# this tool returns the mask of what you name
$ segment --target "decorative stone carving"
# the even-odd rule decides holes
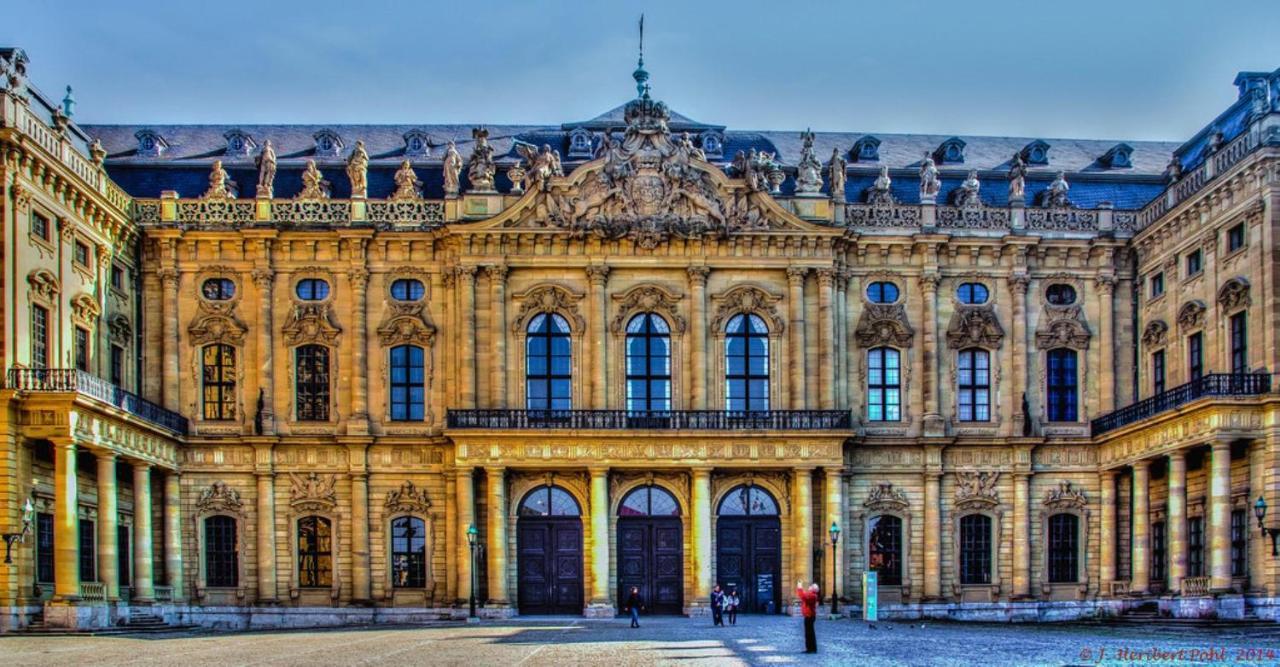
[[[362,140],[357,140],[355,147],[347,160],[346,171],[351,187],[351,199],[362,199],[367,197],[367,172],[369,161],[369,157]]]
[[[388,492],[384,506],[389,514],[400,513],[427,513],[432,506],[426,489],[418,489],[412,481],[406,480],[399,488]]]
[[[271,140],[266,139],[262,148],[256,159],[256,164],[258,171],[258,178],[256,192],[256,196],[262,198],[273,198],[273,186],[277,168],[277,158]]]
[[[113,342],[126,344],[132,339],[132,327],[128,317],[120,313],[116,313],[108,319],[108,325],[109,339]]]
[[[1080,350],[1087,349],[1092,334],[1083,318],[1082,307],[1078,305],[1058,306],[1046,304],[1043,309],[1035,335],[1036,342],[1038,349],[1048,349],[1062,347]]]
[[[314,472],[310,473],[305,477],[295,473],[290,472],[290,504],[295,512],[330,512],[337,506],[336,481],[336,475],[330,474],[321,476]]]
[[[1251,303],[1249,282],[1242,278],[1233,278],[1226,281],[1218,291],[1217,296],[1218,303],[1223,310],[1228,312],[1240,308],[1248,307]]]
[[[974,346],[988,348],[998,348],[1003,338],[1004,332],[992,307],[988,305],[977,306],[971,305],[958,305],[951,319],[946,332],[947,345],[955,350]]]
[[[1164,173],[1166,181],[1170,184],[1176,183],[1182,176],[1183,171],[1180,158],[1176,154],[1171,154],[1170,159],[1167,165]]]
[[[954,496],[954,504],[959,509],[990,509],[999,505],[997,485],[1000,472],[960,472],[956,473],[956,482]]]
[[[92,324],[96,321],[101,313],[101,307],[97,300],[91,295],[82,292],[71,298],[71,309],[73,319],[86,323]]]
[[[483,127],[478,127],[472,129],[473,149],[468,161],[468,176],[471,187],[471,192],[494,193],[494,179],[496,172],[496,167],[493,160],[494,149],[488,143],[489,131]]]
[[[197,313],[189,325],[188,330],[190,343],[194,346],[200,346],[211,343],[241,345],[249,328],[234,314],[234,302],[220,302],[197,299]]]
[[[1049,491],[1044,498],[1043,504],[1050,509],[1084,509],[1088,504],[1087,497],[1083,490],[1075,489],[1071,481],[1059,481],[1057,488]]]
[[[983,205],[979,194],[980,188],[980,182],[978,178],[977,170],[970,170],[961,185],[953,193],[954,203],[956,206],[967,207],[974,207]]]
[[[422,198],[421,192],[422,182],[417,178],[410,161],[406,158],[401,164],[394,177],[396,188],[391,197],[392,200],[405,201],[416,201]]]
[[[802,145],[801,158],[797,166],[796,187],[796,193],[800,195],[811,195],[819,193],[823,185],[821,164],[817,159],[813,147],[815,136],[813,132],[808,129],[801,134]]]
[[[376,330],[380,344],[384,346],[391,346],[403,344],[414,344],[429,348],[433,345],[436,329],[427,319],[426,304],[422,301],[408,303],[393,301],[387,303],[387,312]]]
[[[1008,198],[1011,203],[1021,204],[1025,202],[1025,179],[1027,172],[1027,166],[1021,151],[1015,153],[1011,159],[1008,175],[1009,184],[1008,187]]]
[[[1043,207],[1050,208],[1066,208],[1072,206],[1068,198],[1069,186],[1065,178],[1065,172],[1058,171],[1054,179],[1042,194],[1041,203]]]
[[[1162,320],[1153,320],[1147,324],[1141,337],[1141,341],[1144,347],[1157,347],[1165,345],[1167,341],[1168,325]]]
[[[238,491],[221,481],[216,481],[201,492],[195,506],[196,514],[232,514],[244,517],[244,504]]]
[[[930,154],[926,154],[922,162],[920,169],[920,197],[922,201],[927,201],[931,202],[935,201],[940,188],[939,172],[933,158]]]
[[[454,140],[448,142],[442,165],[444,190],[447,198],[456,198],[460,191],[460,176],[463,165],[463,161],[457,149]]]
[[[1187,332],[1204,327],[1205,315],[1207,309],[1204,303],[1198,300],[1192,300],[1182,305],[1177,314],[1177,323],[1181,331]]]
[[[614,298],[620,300],[615,317],[611,320],[610,329],[615,334],[625,331],[626,324],[634,314],[645,312],[658,312],[668,317],[673,333],[683,333],[687,327],[687,321],[680,313],[677,305],[678,297],[658,287],[651,285],[639,285],[620,295],[615,295]]]
[[[527,172],[523,165],[523,160],[518,160],[509,166],[506,174],[512,185],[511,194],[523,194],[525,190],[524,185],[524,180],[527,176]]]
[[[897,203],[892,193],[891,188],[892,181],[889,174],[889,169],[887,165],[881,167],[878,175],[871,187],[866,190],[866,203],[879,206],[890,206]]]
[[[341,330],[332,320],[331,308],[328,302],[295,303],[287,316],[282,329],[286,343],[291,346],[309,343],[317,343],[336,346]]]
[[[904,490],[895,488],[892,483],[879,483],[869,489],[867,497],[862,504],[865,508],[875,511],[901,511],[906,509],[909,505],[907,494]]]
[[[728,320],[737,314],[750,313],[760,315],[768,323],[771,334],[780,334],[785,331],[786,323],[785,317],[780,313],[777,305],[782,298],[753,285],[741,285],[731,289],[722,295],[712,297],[717,303],[715,313],[710,323],[710,332],[723,332]]]
[[[911,346],[914,333],[907,319],[903,304],[867,304],[864,308],[855,330],[855,338],[859,346],[868,348],[886,345],[903,348]]]
[[[525,189],[543,192],[550,190],[551,178],[556,175],[556,158],[549,144],[543,144],[540,149],[536,149],[533,145],[522,142],[516,142],[515,146],[518,153],[524,157],[529,163],[529,167],[522,177],[528,181],[520,186]],[[612,141],[610,133],[606,132],[602,137],[601,152],[608,157],[618,149]]]
[[[231,190],[229,186],[229,177],[224,168],[221,160],[214,160],[209,177],[209,187],[202,197],[206,199],[226,199],[232,196]]]
[[[834,147],[828,166],[831,199],[838,203],[844,203],[846,200],[847,161],[842,156],[838,147]]]
[[[567,317],[575,334],[585,331],[586,322],[578,307],[579,296],[575,295],[566,288],[556,285],[541,285],[533,288],[516,298],[520,301],[520,309],[511,324],[512,332],[516,334],[522,333],[526,330],[529,320],[537,314],[555,312]]]
[[[323,199],[328,198],[329,194],[327,190],[323,176],[318,169],[314,160],[308,160],[302,176],[303,188],[295,198],[298,199]]]
[[[49,301],[55,300],[60,293],[60,283],[55,275],[47,269],[39,268],[30,272],[27,277],[27,281],[34,293],[34,296]]]

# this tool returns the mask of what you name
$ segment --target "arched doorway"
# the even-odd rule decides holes
[[[636,488],[626,495],[620,504],[617,530],[618,536],[618,601],[625,601],[632,586],[638,587],[650,614],[683,614],[683,564],[682,531],[679,506],[674,496],[661,487],[649,485]]]
[[[784,586],[781,580],[781,527],[778,504],[766,490],[752,485],[741,485],[729,491],[719,503],[717,525],[717,564],[716,581],[727,590],[732,587],[737,589],[741,602],[741,611],[745,613],[767,613],[771,602],[775,613],[782,612],[781,595]]]
[[[541,486],[526,494],[519,506],[517,528],[518,606],[521,614],[581,614],[583,609],[583,545],[581,511],[577,501],[565,490],[556,486]]]

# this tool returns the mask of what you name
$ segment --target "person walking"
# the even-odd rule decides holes
[[[737,614],[740,601],[736,588],[731,585],[725,599],[725,607],[728,614],[728,620],[730,625],[736,625]]]
[[[643,607],[643,600],[639,593],[638,587],[633,586],[628,597],[626,605],[630,615],[631,623],[630,628],[639,628],[639,614]]]
[[[713,626],[724,626],[723,617],[724,593],[718,583],[711,592],[710,603],[713,619]]]
[[[797,596],[801,603],[804,622],[805,642],[806,648],[805,653],[817,653],[817,644],[815,630],[816,613],[819,600],[819,587],[817,583],[812,583],[806,591],[802,581],[797,581]]]

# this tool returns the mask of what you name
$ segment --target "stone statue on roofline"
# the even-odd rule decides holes
[[[828,164],[830,187],[830,195],[833,200],[839,203],[843,203],[846,199],[845,188],[846,184],[847,162],[842,156],[838,147],[833,148],[831,159]]]
[[[511,183],[511,194],[524,194],[524,183],[527,173],[522,160],[518,160],[507,169],[506,175]]]
[[[210,199],[225,199],[231,197],[231,192],[228,185],[229,178],[227,173],[224,168],[221,160],[215,160],[212,166],[211,172],[209,176],[209,189],[204,193],[203,198]]]
[[[878,175],[873,184],[867,191],[867,203],[874,205],[893,205],[895,202],[891,189],[892,182],[887,165],[882,165]]]
[[[1009,183],[1008,192],[1008,198],[1011,203],[1016,203],[1020,204],[1025,203],[1025,179],[1027,172],[1027,166],[1021,152],[1015,152],[1011,160],[1008,176]]]
[[[273,198],[273,185],[276,174],[277,164],[277,157],[270,139],[264,141],[262,149],[257,157],[256,162],[258,170],[258,178],[256,196],[262,198]]]
[[[459,195],[460,187],[460,178],[463,162],[454,141],[448,141],[443,163],[444,191],[447,198],[455,198]]]
[[[801,133],[802,145],[801,158],[797,166],[796,187],[797,194],[814,196],[821,191],[823,183],[821,163],[816,159],[814,148],[815,135],[810,129]]]
[[[955,205],[960,206],[977,206],[981,205],[981,201],[979,192],[981,188],[977,170],[970,170],[959,188],[955,191],[954,200]]]
[[[532,145],[524,142],[516,142],[516,151],[530,163],[525,176],[527,182],[524,188],[531,190],[546,191],[550,189],[550,179],[556,175],[557,159],[549,144],[543,144],[539,150]]]
[[[489,193],[494,192],[494,179],[496,172],[496,166],[493,160],[493,149],[488,142],[489,131],[481,126],[473,129],[472,134],[474,142],[472,153],[468,161],[468,176],[471,186],[471,192],[478,192]]]
[[[1166,180],[1171,184],[1176,182],[1182,178],[1182,166],[1180,158],[1176,154],[1172,154],[1169,162],[1166,168],[1165,173]]]
[[[1043,194],[1043,199],[1042,203],[1044,207],[1070,207],[1070,202],[1068,198],[1069,186],[1065,178],[1065,172],[1059,170],[1053,180]]]
[[[417,200],[421,198],[421,181],[417,179],[416,175],[409,160],[405,159],[401,164],[394,177],[396,188],[391,198],[395,200]]]
[[[920,197],[922,202],[934,202],[940,189],[940,185],[939,172],[931,155],[926,153],[920,169]]]
[[[351,199],[362,199],[367,197],[367,173],[369,158],[363,140],[358,140],[354,149],[347,162],[346,171],[351,187]]]
[[[318,169],[314,160],[308,160],[302,176],[303,187],[295,199],[327,199],[329,196],[322,174]]]

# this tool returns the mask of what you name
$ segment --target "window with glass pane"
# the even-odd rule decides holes
[[[90,263],[90,251],[88,245],[80,241],[76,241],[73,247],[73,258],[75,263],[87,267]]]
[[[124,384],[124,361],[125,351],[122,346],[114,344],[110,346],[110,380],[114,385],[121,386]]]
[[[1193,381],[1200,379],[1203,375],[1203,340],[1202,333],[1198,332],[1188,337],[1188,378]]]
[[[1076,291],[1071,285],[1058,283],[1051,285],[1046,289],[1046,299],[1050,305],[1072,305],[1076,300]]]
[[[970,514],[960,518],[960,572],[961,584],[989,584],[991,580],[991,558],[992,522],[989,517],[979,514]]]
[[[1153,582],[1162,582],[1166,576],[1167,549],[1166,544],[1166,530],[1164,522],[1152,522],[1151,527],[1151,552],[1150,577]]]
[[[321,301],[327,298],[329,294],[329,285],[326,280],[318,279],[303,279],[298,282],[295,289],[295,292],[298,298],[305,301]]]
[[[900,518],[892,515],[881,515],[869,519],[870,532],[868,546],[868,569],[878,572],[878,582],[883,585],[902,585],[902,522]]]
[[[526,408],[532,410],[569,410],[572,406],[571,392],[572,374],[570,329],[568,323],[562,316],[552,313],[542,313],[531,319],[526,331]]]
[[[1244,577],[1247,573],[1247,518],[1246,511],[1242,509],[1234,509],[1231,513],[1230,521],[1231,567],[1231,577]]]
[[[1232,252],[1242,248],[1245,244],[1245,228],[1243,222],[1230,228],[1227,233],[1228,248],[1228,252]]]
[[[1189,519],[1187,524],[1188,532],[1188,550],[1187,557],[1188,577],[1199,577],[1204,576],[1204,553],[1205,549],[1204,540],[1204,517],[1194,517]]]
[[[1152,377],[1153,393],[1158,394],[1163,392],[1166,387],[1165,353],[1163,349],[1152,353]]]
[[[634,411],[665,411],[671,409],[671,351],[670,330],[666,321],[654,313],[645,313],[633,317],[628,324],[626,342],[626,383],[627,409]]]
[[[232,299],[235,294],[235,284],[232,280],[224,278],[212,278],[203,282],[201,292],[204,299],[214,301],[223,301]]]
[[[882,304],[890,304],[896,302],[899,296],[899,290],[895,283],[889,282],[872,282],[867,289],[867,299],[873,303]]]
[[[529,492],[519,506],[519,516],[581,516],[581,511],[577,502],[570,493],[558,486],[543,486]]]
[[[131,573],[132,575],[132,551],[130,539],[130,527],[123,525],[118,525],[116,539],[117,543],[118,565],[117,573],[119,582],[123,584],[132,580]]]
[[[393,588],[424,588],[426,584],[427,565],[426,556],[426,529],[424,520],[410,516],[403,516],[392,520],[392,547],[391,562]]]
[[[322,517],[309,516],[299,519],[297,524],[299,585],[304,588],[325,587],[331,586],[332,578],[332,537],[330,520]]]
[[[203,413],[203,420],[235,420],[235,398],[236,370],[235,347],[223,344],[209,344],[202,349]]]
[[[50,240],[50,223],[48,218],[38,213],[33,212],[30,219],[31,227],[31,233],[39,238],[47,241]]]
[[[1150,281],[1150,298],[1155,298],[1164,294],[1164,276],[1162,271],[1151,276]]]
[[[959,419],[963,421],[990,421],[990,382],[989,351],[974,348],[961,351],[958,356],[957,383]]]
[[[1197,249],[1186,256],[1186,276],[1192,276],[1198,274],[1202,270],[1203,258],[1202,250]]]
[[[330,384],[329,369],[329,351],[327,347],[319,345],[305,345],[297,348],[295,352],[295,392],[297,404],[297,420],[302,421],[327,421],[329,417]]]
[[[775,516],[779,514],[778,505],[770,494],[763,489],[752,485],[742,485],[729,491],[721,501],[718,514],[722,516]]]
[[[1065,422],[1076,421],[1078,417],[1077,404],[1077,353],[1073,350],[1059,348],[1051,350],[1047,353],[1048,368],[1047,379],[1047,393],[1048,397],[1047,408],[1049,421]]]
[[[961,303],[974,305],[986,303],[989,297],[989,293],[987,287],[980,283],[962,283],[957,290],[957,298]]]
[[[1242,312],[1231,316],[1229,321],[1230,337],[1230,356],[1232,373],[1248,373],[1247,344],[1247,331],[1246,314]]]
[[[396,421],[420,421],[424,419],[424,351],[421,347],[410,345],[401,345],[390,349],[390,400],[391,420]]]
[[[79,542],[78,554],[79,558],[79,577],[82,582],[94,582],[98,581],[95,556],[96,538],[95,524],[92,520],[80,519],[78,524]]]
[[[769,409],[769,350],[768,329],[763,319],[753,314],[748,315],[738,314],[731,319],[726,328],[726,406],[728,410],[765,411]]]
[[[233,517],[220,515],[208,517],[204,520],[205,574],[206,586],[213,587],[233,588],[238,586],[238,556],[236,527],[236,521]]]
[[[423,283],[416,279],[407,279],[403,278],[393,281],[390,289],[392,298],[401,301],[416,301],[422,298],[426,292]]]
[[[1062,513],[1050,516],[1048,530],[1049,548],[1049,582],[1054,583],[1076,582],[1078,578],[1078,517],[1073,514]]]
[[[663,488],[656,486],[642,486],[633,490],[625,497],[620,505],[619,515],[624,517],[629,516],[679,516],[679,505],[673,496]]]
[[[901,381],[900,376],[899,351],[892,348],[876,348],[868,351],[867,418],[872,421],[897,421],[901,419],[900,404]]]
[[[74,327],[74,360],[76,368],[82,371],[89,371],[90,356],[89,331],[82,327]]]
[[[48,367],[49,355],[49,310],[39,305],[32,305],[31,364],[33,368],[43,369]]]
[[[117,264],[112,264],[110,272],[110,283],[112,287],[119,290],[123,290],[125,287],[125,268]]]
[[[54,518],[52,514],[39,512],[36,516],[36,581],[42,583],[53,583],[55,578],[54,553],[55,546],[54,539]]]

